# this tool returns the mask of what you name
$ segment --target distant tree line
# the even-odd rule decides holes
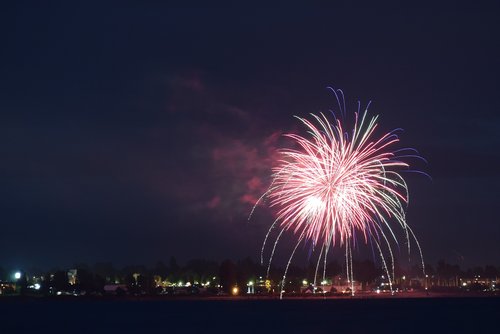
[[[131,265],[118,269],[110,262],[99,262],[92,266],[80,263],[70,267],[77,270],[76,280],[70,284],[68,270],[54,269],[41,273],[28,270],[23,272],[21,277],[17,282],[23,293],[28,285],[33,282],[33,277],[37,277],[40,284],[40,294],[52,294],[58,291],[72,291],[76,293],[103,293],[105,284],[120,284],[126,287],[128,292],[138,294],[142,293],[153,294],[159,293],[158,283],[166,281],[174,283],[183,282],[197,283],[201,284],[210,282],[210,286],[215,287],[221,286],[223,291],[229,294],[234,286],[242,288],[246,287],[249,281],[255,281],[268,278],[275,282],[279,282],[283,275],[283,268],[271,266],[268,277],[266,277],[267,267],[249,258],[237,261],[227,260],[219,262],[202,259],[193,259],[181,265],[172,256],[167,263],[160,261],[150,268],[143,265]],[[426,274],[437,280],[437,284],[441,286],[456,286],[459,278],[487,277],[496,280],[500,273],[500,268],[490,265],[463,270],[459,265],[450,264],[444,261],[439,261],[436,266],[426,265]],[[316,271],[318,285],[323,276],[322,263],[317,270],[316,263],[312,262],[304,267],[293,265],[289,267],[287,275],[286,290],[297,291],[303,283],[303,279],[313,281]],[[385,273],[381,266],[370,260],[353,261],[354,279],[362,283],[363,287],[374,282]],[[424,271],[418,266],[403,268],[396,262],[394,265],[396,281],[402,277],[422,277]],[[330,261],[326,267],[325,276],[330,279],[336,276],[345,276],[345,266],[337,261]],[[0,281],[12,281],[12,273],[0,267]]]

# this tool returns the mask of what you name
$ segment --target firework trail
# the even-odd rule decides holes
[[[277,217],[266,235],[261,252],[261,261],[264,261],[264,250],[271,231],[277,227],[280,231],[273,245],[269,258],[268,271],[278,243],[283,233],[290,230],[299,237],[287,264],[281,284],[280,297],[282,293],[287,271],[293,256],[301,242],[311,243],[313,247],[321,247],[317,263],[314,286],[321,259],[323,259],[323,281],[325,277],[327,255],[334,245],[345,248],[347,279],[351,284],[351,290],[354,294],[352,252],[358,239],[374,244],[380,256],[383,268],[387,275],[391,289],[394,276],[394,259],[390,239],[399,244],[391,225],[398,225],[403,229],[410,252],[410,235],[415,241],[423,264],[422,250],[413,232],[406,222],[405,213],[408,202],[408,187],[398,171],[407,170],[409,166],[402,158],[420,158],[414,149],[394,150],[394,146],[399,140],[395,130],[378,137],[375,136],[378,116],[367,117],[369,103],[362,113],[359,101],[353,127],[348,130],[345,126],[346,112],[343,91],[329,88],[336,97],[340,111],[340,119],[332,112],[331,122],[322,112],[318,115],[312,114],[310,119],[296,117],[307,129],[307,137],[296,134],[286,134],[296,145],[297,149],[283,149],[277,167],[273,168],[273,180],[267,192],[261,197],[252,210],[252,213],[259,202],[265,198],[269,199],[271,207],[277,208]],[[385,257],[387,251],[390,261]]]

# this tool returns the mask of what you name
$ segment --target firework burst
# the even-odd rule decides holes
[[[377,138],[375,134],[378,116],[369,117],[367,114],[369,105],[361,113],[359,101],[357,111],[354,116],[354,125],[347,130],[343,121],[346,117],[344,96],[341,90],[331,89],[337,98],[340,111],[340,118],[336,118],[332,111],[331,121],[323,112],[318,115],[312,114],[310,119],[296,117],[307,128],[307,136],[292,134],[285,135],[296,144],[294,149],[284,149],[280,151],[281,159],[273,170],[273,180],[269,189],[260,199],[268,198],[271,206],[277,208],[277,216],[265,238],[261,254],[261,262],[263,259],[265,246],[272,230],[278,227],[280,231],[272,248],[269,260],[268,271],[278,242],[283,233],[290,230],[299,237],[286,267],[280,289],[282,292],[287,271],[293,256],[299,245],[304,242],[320,248],[316,269],[315,281],[321,260],[324,259],[323,272],[323,281],[325,275],[327,254],[336,245],[345,249],[347,279],[352,283],[351,289],[354,293],[352,261],[352,250],[358,239],[366,243],[371,242],[379,252],[382,264],[391,284],[394,277],[394,260],[390,240],[398,241],[393,230],[393,225],[398,225],[403,229],[410,252],[410,236],[414,239],[419,250],[423,265],[422,252],[413,232],[406,222],[405,214],[408,202],[408,188],[399,171],[408,170],[409,164],[403,161],[404,158],[419,157],[416,151],[411,149],[394,150],[394,146],[399,140],[396,129]],[[388,258],[383,254],[388,251]]]

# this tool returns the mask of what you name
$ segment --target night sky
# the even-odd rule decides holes
[[[433,179],[405,173],[410,189],[408,220],[420,240],[427,263],[441,259],[467,267],[488,264],[500,265],[499,189],[500,185],[500,42],[499,5],[475,4],[420,8],[355,8],[340,6],[300,8],[288,5],[274,8],[175,8],[144,2],[112,4],[63,2],[49,5],[18,3],[0,11],[1,39],[0,66],[0,266],[68,266],[77,262],[112,261],[117,264],[166,262],[173,254],[180,262],[193,258],[221,259],[257,258],[266,232],[274,218],[266,206],[259,207],[251,222],[246,222],[253,203],[268,187],[277,149],[289,145],[282,133],[304,130],[294,117],[336,108],[335,98],[325,87],[332,86],[345,90],[348,111],[355,112],[358,99],[363,105],[371,101],[370,114],[380,116],[380,129],[387,131],[402,127],[401,145],[417,148],[428,164],[417,163],[415,167],[430,174]],[[279,254],[291,253],[286,239]]]

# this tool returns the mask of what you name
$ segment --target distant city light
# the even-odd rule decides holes
[[[232,294],[234,295],[238,295],[239,291],[239,288],[236,286],[232,288]]]

